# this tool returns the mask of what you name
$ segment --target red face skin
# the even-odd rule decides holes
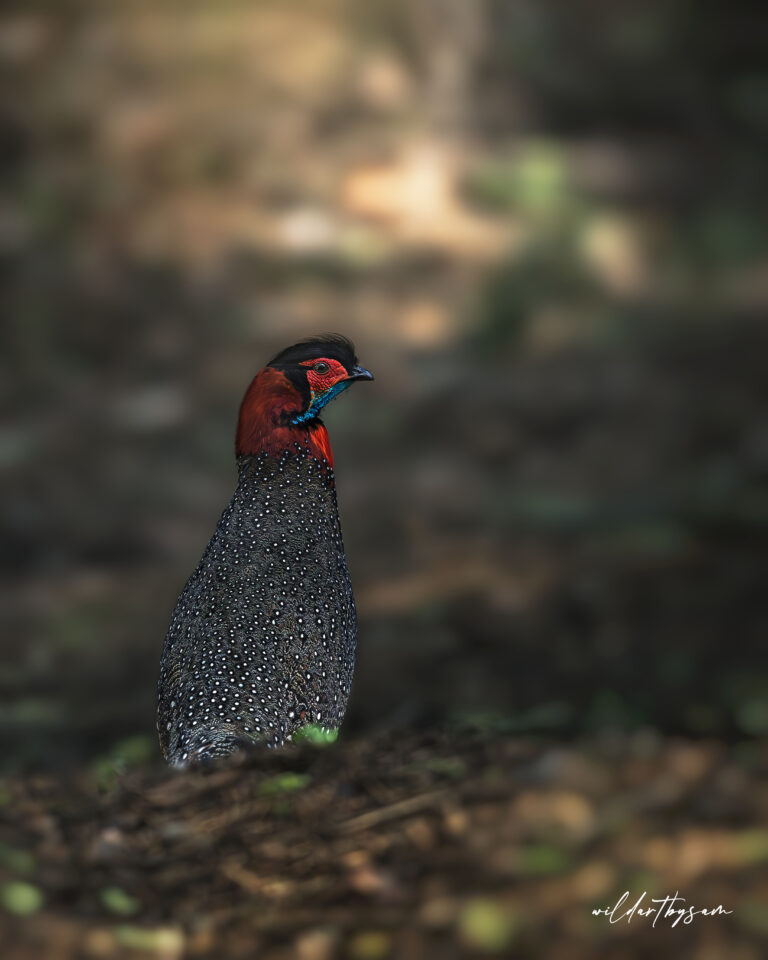
[[[342,364],[337,360],[326,358],[303,361],[299,365],[308,369],[307,377],[313,400],[340,381],[347,379],[348,373]],[[315,369],[319,364],[320,370]]]
[[[258,373],[249,386],[240,407],[236,439],[236,456],[264,453],[278,456],[286,450],[291,450],[297,442],[308,449],[309,454],[320,460],[325,459],[333,468],[333,458],[328,434],[324,426],[316,421],[297,424],[286,424],[285,419],[301,414],[304,399],[291,381],[280,371],[267,366]],[[318,358],[300,363],[307,368],[307,378],[313,400],[338,382],[348,377],[348,373],[341,363],[331,358]],[[322,366],[319,371],[314,369],[318,365]]]

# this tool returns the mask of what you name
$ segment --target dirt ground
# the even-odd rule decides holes
[[[259,754],[211,770],[118,775],[113,780],[29,778],[5,784],[2,836],[3,896],[18,916],[2,915],[2,956],[8,960],[120,957],[210,957],[318,960],[339,956],[367,960],[469,957],[476,956],[606,958],[676,956],[708,960],[760,960],[768,948],[768,752],[762,743],[728,749],[716,743],[637,735],[566,745],[478,729],[348,741]],[[678,893],[698,909],[722,906],[729,915],[695,917],[691,924],[635,915],[630,922],[592,915],[592,909],[611,907],[626,889],[631,894],[624,911],[645,891],[646,901]]]

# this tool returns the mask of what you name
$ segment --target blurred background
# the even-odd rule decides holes
[[[2,334],[0,706],[4,771],[90,764],[112,751],[158,762],[154,728],[155,682],[161,646],[172,608],[234,488],[233,436],[238,403],[251,377],[272,353],[304,335],[335,330],[351,336],[377,381],[328,409],[349,563],[361,613],[359,659],[347,730],[351,735],[451,722],[567,737],[619,730],[748,740],[768,734],[766,538],[768,534],[767,197],[768,78],[757,8],[689,3],[425,0],[366,3],[320,0],[52,4],[42,1],[7,7],[0,21]]]
[[[275,960],[445,960],[483,955],[621,960],[627,957],[755,960],[768,955],[768,576],[768,215],[768,46],[759,5],[671,0],[216,0],[12,0],[0,15],[0,472],[0,952],[5,960],[203,956]],[[258,755],[250,766],[168,776],[154,734],[156,675],[170,613],[236,484],[233,442],[238,403],[253,374],[276,352],[305,334],[347,333],[377,380],[328,407],[344,535],[361,619],[356,677],[344,732],[335,749]],[[614,904],[624,890],[659,898],[677,891],[698,908],[722,905],[732,914],[677,928],[643,921],[613,926],[589,911]]]

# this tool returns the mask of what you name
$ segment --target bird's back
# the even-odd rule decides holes
[[[239,458],[239,483],[201,560],[177,602],[163,648],[159,686],[158,727],[163,752],[170,762],[180,764],[230,754],[246,740],[280,745],[305,722],[336,729],[343,718],[353,673],[357,621],[340,529],[332,468],[298,444],[278,457],[266,454]]]

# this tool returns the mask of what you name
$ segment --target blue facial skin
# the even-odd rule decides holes
[[[321,409],[335,397],[350,385],[351,380],[341,380],[335,384],[323,393],[317,396],[313,393],[311,403],[308,409],[303,413],[291,420],[291,423],[295,425],[306,422],[317,417]]]

